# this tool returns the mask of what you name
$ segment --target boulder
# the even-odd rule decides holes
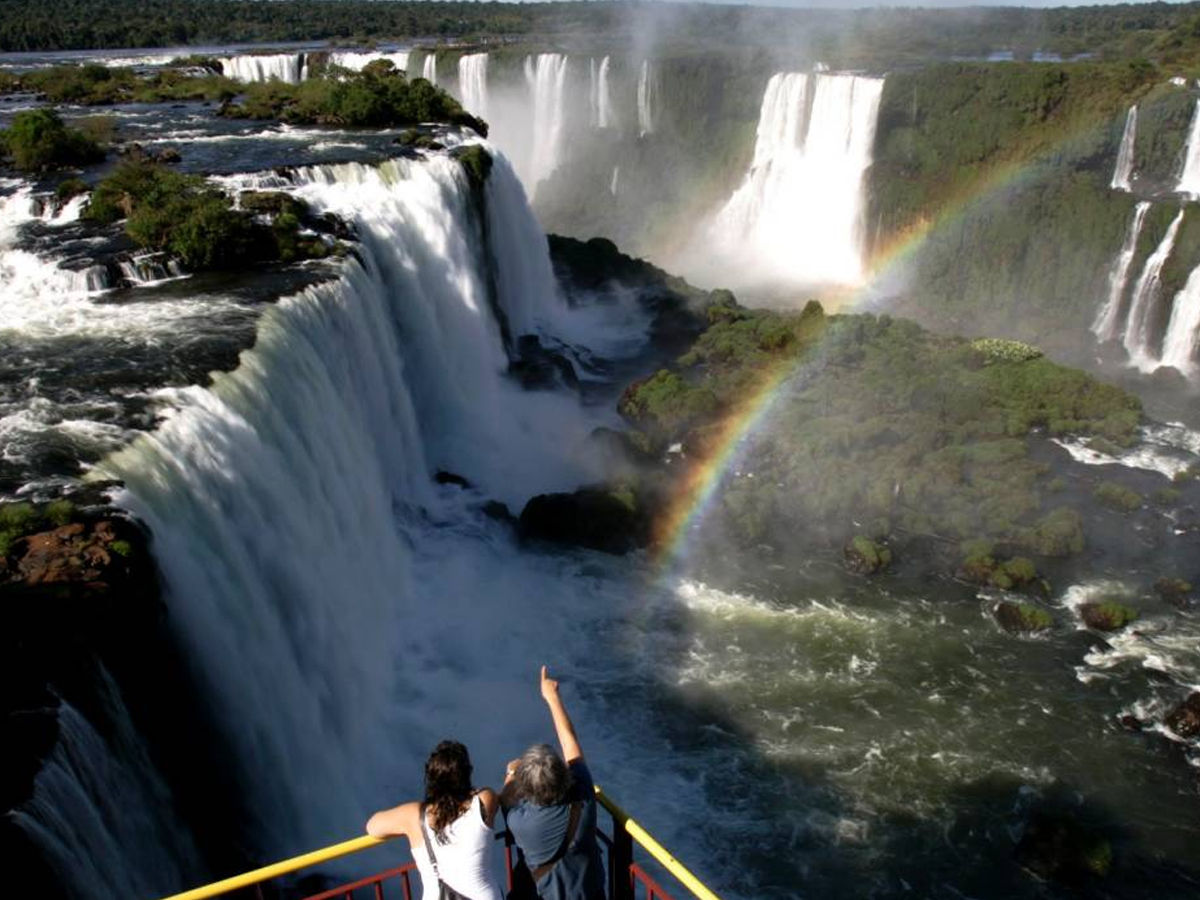
[[[574,492],[536,495],[527,503],[519,518],[518,531],[522,538],[579,546],[619,555],[645,545],[649,538],[649,519],[641,510],[632,491],[592,486]]]
[[[1164,723],[1171,731],[1182,738],[1189,739],[1200,737],[1200,692],[1194,692],[1182,703],[1165,718]]]
[[[1116,631],[1126,626],[1137,618],[1137,612],[1125,605],[1115,601],[1108,601],[1084,603],[1080,608],[1080,614],[1086,626],[1102,631]]]
[[[15,542],[8,555],[7,580],[28,587],[56,585],[79,585],[100,590],[107,589],[114,573],[123,572],[132,549],[130,542],[119,540],[113,522],[103,519],[90,525],[77,521],[48,531],[27,536]]]
[[[1162,600],[1183,610],[1189,603],[1189,597],[1194,587],[1188,582],[1180,578],[1162,577],[1154,581],[1154,590]]]
[[[1067,815],[1039,813],[1028,823],[1015,851],[1016,859],[1021,866],[1039,877],[1059,882],[1071,884],[1106,876],[1111,872],[1114,861],[1112,842],[1103,835]]]
[[[1049,613],[1039,607],[1029,604],[1004,601],[995,606],[993,614],[997,622],[1007,631],[1011,633],[1024,633],[1041,631],[1050,628],[1053,623],[1052,618]]]
[[[516,358],[509,363],[509,373],[517,378],[525,389],[531,390],[548,389],[563,387],[578,389],[579,379],[571,362],[562,354],[544,347],[536,335],[521,335],[516,341]]]
[[[465,490],[470,488],[471,484],[468,479],[458,474],[439,469],[435,474],[434,479],[437,484],[442,485],[451,485],[456,486]]]
[[[857,535],[845,547],[843,553],[845,565],[850,571],[860,574],[873,574],[887,567],[892,562],[892,552],[888,547],[862,535]]]

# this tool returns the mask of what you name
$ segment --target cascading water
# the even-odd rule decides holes
[[[640,70],[637,91],[638,126],[640,135],[644,136],[653,132],[655,123],[654,116],[654,108],[657,92],[654,78],[655,74],[649,60],[643,60]]]
[[[1198,367],[1197,355],[1200,350],[1200,266],[1191,272],[1185,285],[1175,297],[1170,318],[1164,338],[1161,364],[1173,367],[1188,376],[1194,375]]]
[[[369,63],[379,60],[387,60],[393,63],[396,69],[407,71],[409,55],[408,51],[387,52],[355,51],[338,51],[330,54],[330,63],[352,71],[361,71]]]
[[[1184,209],[1180,210],[1172,221],[1159,245],[1147,260],[1133,290],[1131,302],[1123,335],[1123,343],[1132,364],[1145,371],[1155,368],[1157,363],[1150,326],[1154,302],[1158,297],[1161,272],[1174,247],[1176,237],[1184,216]]]
[[[533,189],[556,169],[559,164],[564,134],[565,98],[564,90],[568,66],[568,56],[557,53],[541,53],[537,57],[527,56],[524,61],[525,78],[532,96],[533,105],[532,132],[534,139],[532,154],[524,181]]]
[[[1110,272],[1108,297],[1092,325],[1092,331],[1101,342],[1112,340],[1118,336],[1122,304],[1129,273],[1136,251],[1138,240],[1151,204],[1144,201],[1136,205],[1128,233],[1116,260]]]
[[[1198,100],[1193,115],[1185,147],[1183,167],[1176,186],[1176,190],[1193,198],[1200,197],[1200,100]]]
[[[1110,188],[1127,192],[1131,190],[1131,179],[1133,168],[1133,157],[1137,123],[1137,108],[1136,104],[1130,107],[1127,114],[1112,178]]]
[[[430,52],[425,55],[423,65],[423,77],[432,84],[437,84],[437,63],[436,52]]]
[[[769,80],[762,104],[753,161],[747,176],[706,230],[686,266],[699,279],[729,281],[730,263],[738,263],[737,271],[748,272],[745,282],[856,284],[863,276],[863,176],[871,161],[871,153],[883,80],[844,74],[777,73]]]
[[[610,57],[605,55],[598,65],[594,58],[590,60],[590,87],[589,98],[590,120],[592,127],[599,128],[609,128],[613,123],[611,93],[609,83]]]
[[[222,73],[229,78],[244,82],[264,82],[273,79],[295,84],[303,80],[307,74],[306,54],[300,53],[285,53],[264,55],[246,54],[220,58]]]
[[[58,708],[58,738],[51,753],[36,777],[32,798],[11,813],[13,821],[28,835],[61,878],[70,896],[84,900],[108,900],[115,897],[154,897],[192,886],[202,875],[198,852],[187,833],[175,819],[169,790],[161,781],[111,679],[105,676],[100,685],[111,733],[102,737],[76,709],[64,702]],[[136,865],[130,858],[136,852]]]
[[[489,273],[494,276],[495,302],[514,330],[537,329],[563,315],[543,239],[507,162],[497,156],[486,191],[491,254],[484,254],[471,187],[457,161],[440,156],[425,162],[397,160],[374,167],[354,164],[299,170],[291,188],[316,208],[354,218],[361,237],[361,263],[348,261],[345,278],[286,299],[262,316],[255,348],[210,388],[183,391],[178,413],[102,466],[127,484],[119,501],[147,523],[153,533],[173,623],[199,669],[217,716],[226,722],[243,782],[253,786],[262,854],[278,856],[357,832],[366,813],[382,804],[397,761],[419,759],[447,725],[444,709],[464,702],[471,710],[454,727],[473,746],[500,748],[508,723],[494,721],[493,639],[505,631],[506,610],[487,606],[496,584],[427,599],[440,609],[435,621],[416,599],[411,563],[427,532],[459,520],[462,500],[436,494],[430,475],[439,467],[464,475],[476,488],[470,496],[519,504],[534,492],[568,487],[590,477],[579,448],[597,422],[584,419],[576,400],[551,392],[524,392],[503,376],[508,361],[488,296]],[[453,699],[477,676],[489,685],[478,698]],[[455,670],[443,693],[430,686],[447,664]],[[482,634],[450,623],[489,622]],[[274,175],[245,183],[280,186]]]
[[[486,119],[488,112],[488,98],[487,77],[488,53],[473,53],[460,56],[458,70],[460,99],[464,107],[473,114]]]

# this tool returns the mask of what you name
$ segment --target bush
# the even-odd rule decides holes
[[[1094,490],[1093,495],[1099,502],[1110,508],[1121,512],[1130,513],[1140,508],[1143,502],[1142,496],[1138,493],[1113,482],[1103,482]]]
[[[35,109],[18,112],[14,117],[10,128],[0,133],[0,146],[19,170],[36,173],[63,167],[85,165],[103,160],[104,152],[95,142],[76,129],[68,128],[55,111],[48,109]]]
[[[76,178],[69,178],[59,183],[55,190],[55,196],[57,200],[64,203],[81,194],[88,192],[90,189],[87,183],[80,179]]]

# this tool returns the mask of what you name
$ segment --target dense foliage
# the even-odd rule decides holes
[[[105,225],[124,219],[126,233],[141,247],[170,253],[192,270],[233,268],[258,260],[289,260],[326,255],[327,249],[319,239],[302,239],[299,234],[301,224],[299,204],[290,198],[269,210],[276,214],[270,226],[257,221],[254,213],[269,211],[266,205],[250,201],[245,209],[235,209],[231,199],[198,176],[180,174],[154,162],[140,160],[123,163],[96,186],[84,214],[87,219]]]
[[[29,91],[39,94],[51,103],[92,106],[128,102],[146,103],[189,100],[225,100],[233,97],[242,89],[239,84],[216,74],[197,75],[178,68],[166,68],[144,77],[129,68],[104,66],[99,64],[53,66],[17,74],[0,73],[0,94]]]
[[[294,85],[274,80],[249,85],[239,102],[225,106],[224,115],[260,119],[279,119],[294,124],[383,127],[429,122],[444,122],[469,126],[486,136],[487,126],[463,110],[460,104],[445,91],[422,78],[409,79],[387,60],[373,62],[360,73],[332,71],[323,77],[311,78]]]
[[[669,442],[681,442],[690,457],[704,458],[717,450],[709,444],[765,389],[774,391],[769,420],[739,465],[744,475],[727,479],[721,494],[725,518],[736,538],[755,544],[769,533],[812,534],[837,543],[864,529],[870,537],[919,536],[950,542],[987,541],[963,548],[975,580],[1003,587],[1024,583],[1036,576],[1032,564],[1018,556],[1004,563],[998,552],[1057,556],[1077,552],[1083,547],[1082,519],[1075,509],[1056,503],[1047,468],[1030,455],[1029,437],[1037,430],[1056,435],[1097,435],[1121,445],[1133,440],[1141,415],[1138,400],[1081,372],[1057,365],[1024,347],[934,336],[911,322],[867,315],[825,317],[814,303],[800,315],[716,307],[711,312],[713,324],[674,368],[631,387],[622,401],[621,412],[638,427],[642,442],[657,453]]]
[[[78,129],[67,127],[54,110],[44,108],[19,112],[14,117],[10,128],[0,131],[0,157],[9,156],[17,169],[35,173],[57,168],[85,165],[103,159],[104,152],[97,142]]]

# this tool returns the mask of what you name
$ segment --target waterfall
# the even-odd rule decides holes
[[[610,57],[606,55],[598,65],[594,58],[590,60],[590,87],[589,98],[590,120],[592,127],[599,128],[608,128],[613,124],[611,95],[609,83]]]
[[[1176,188],[1178,192],[1188,195],[1193,198],[1200,197],[1200,100],[1198,100],[1193,115],[1185,148],[1183,167]]]
[[[1133,157],[1137,120],[1137,108],[1136,104],[1129,107],[1119,147],[1118,154],[1110,187],[1117,190],[1127,191],[1131,190],[1131,178],[1133,167]]]
[[[1190,377],[1195,374],[1198,367],[1197,356],[1200,349],[1200,267],[1196,267],[1190,274],[1185,286],[1175,297],[1170,318],[1165,335],[1161,360],[1162,365],[1174,367]]]
[[[303,80],[307,74],[306,56],[302,53],[287,53],[266,55],[246,54],[220,58],[222,72],[226,77],[243,82],[263,82],[273,79],[295,84]]]
[[[614,166],[611,177],[609,190],[611,195],[616,196],[618,190],[620,166]]]
[[[1176,237],[1184,216],[1182,207],[1171,223],[1159,245],[1147,260],[1135,286],[1123,336],[1123,343],[1133,365],[1144,370],[1153,369],[1156,364],[1150,331],[1151,315],[1158,293],[1161,271],[1173,249]]]
[[[407,51],[400,51],[387,53],[383,52],[361,51],[337,51],[330,54],[330,63],[352,71],[361,71],[365,66],[374,61],[384,59],[392,62],[396,69],[407,70],[409,54]]]
[[[856,284],[863,276],[863,175],[870,164],[875,125],[884,80],[844,74],[779,73],[770,78],[762,103],[752,164],[743,181],[705,231],[688,267],[707,277],[728,284],[730,271],[750,272],[763,282]]]
[[[532,131],[534,141],[526,184],[533,189],[556,169],[560,161],[564,132],[565,97],[564,90],[568,65],[568,56],[556,53],[541,53],[535,59],[527,55],[524,61],[525,78],[531,92],[533,104]]]
[[[1092,331],[1101,342],[1112,340],[1117,336],[1123,298],[1130,268],[1136,252],[1137,244],[1147,214],[1152,204],[1144,201],[1137,203],[1127,236],[1109,274],[1109,291],[1107,300],[1099,312],[1092,326]]]
[[[58,708],[58,739],[36,777],[31,798],[9,814],[57,873],[70,896],[84,900],[107,900],[114,897],[151,897],[179,891],[194,884],[202,876],[199,855],[184,827],[176,820],[170,793],[159,777],[143,743],[136,732],[112,680],[103,672],[99,687],[104,700],[108,736],[103,738],[77,710],[63,701]],[[136,866],[130,863],[136,852]]]
[[[432,84],[437,85],[437,66],[436,51],[428,53],[424,58],[423,65],[423,77]]]
[[[119,501],[150,527],[172,622],[234,747],[231,764],[252,793],[263,856],[284,855],[360,832],[366,813],[389,801],[399,760],[414,770],[446,722],[445,703],[466,703],[470,711],[453,728],[496,767],[503,723],[493,722],[495,633],[479,636],[461,625],[488,616],[492,585],[438,595],[436,622],[414,598],[413,542],[446,533],[463,491],[446,500],[430,479],[437,468],[460,473],[475,486],[470,496],[500,499],[516,509],[534,492],[568,488],[596,475],[581,462],[581,449],[596,422],[584,418],[574,398],[548,391],[524,392],[505,376],[507,358],[488,291],[515,331],[542,329],[567,313],[553,280],[546,244],[507,161],[497,154],[485,193],[490,250],[485,253],[475,196],[459,163],[446,157],[307,168],[294,174],[291,189],[318,210],[352,218],[362,240],[342,279],[284,298],[261,317],[256,343],[233,372],[217,375],[212,386],[177,392],[179,409],[160,427],[104,462],[102,471],[125,480]],[[264,175],[259,183],[279,187],[277,176]]]
[[[55,226],[68,224],[78,219],[86,195],[77,196],[60,208],[34,197],[31,186],[23,185],[10,195],[0,197],[0,329],[22,327],[49,307],[63,308],[63,299],[107,288],[90,269],[86,274],[62,269],[58,259],[44,257],[17,247],[25,224],[36,221]]]
[[[488,54],[484,53],[464,54],[459,60],[459,84],[460,98],[464,107],[473,114],[486,119],[488,112],[487,70],[488,62]]]
[[[640,135],[644,136],[653,132],[654,124],[653,107],[655,103],[657,91],[654,79],[654,73],[650,64],[649,60],[643,60],[640,71],[637,92],[638,127]]]

